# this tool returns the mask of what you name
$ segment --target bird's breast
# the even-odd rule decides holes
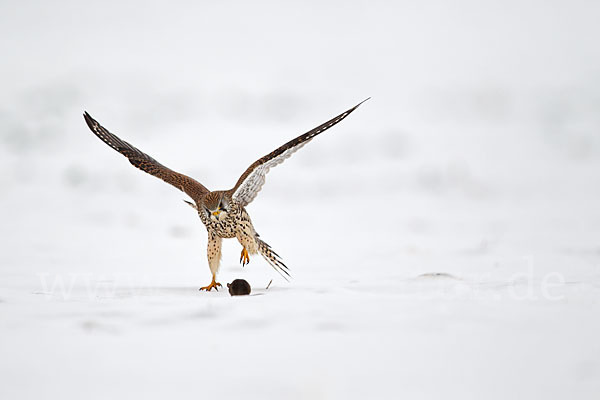
[[[210,218],[205,214],[203,212],[199,212],[200,219],[206,227],[208,231],[215,233],[220,237],[225,238],[231,238],[236,236],[237,228],[237,218],[233,215],[229,213],[223,218],[219,219],[214,219]]]

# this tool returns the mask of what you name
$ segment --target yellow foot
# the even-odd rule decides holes
[[[214,288],[217,292],[218,291],[218,287],[222,287],[222,285],[213,279],[211,283],[208,286],[202,287],[198,290],[202,291],[203,290],[210,291]]]
[[[245,247],[244,247],[241,253],[240,259],[240,263],[242,263],[242,267],[243,266],[247,265],[250,261],[250,258],[248,252]]]

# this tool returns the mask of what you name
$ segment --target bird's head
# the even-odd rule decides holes
[[[224,219],[227,215],[230,209],[230,204],[224,193],[220,192],[210,192],[205,198],[203,202],[203,211],[207,216],[211,220],[216,221]]]

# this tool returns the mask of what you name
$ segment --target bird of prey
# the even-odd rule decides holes
[[[173,171],[130,144],[111,133],[84,111],[84,117],[87,124],[95,135],[112,148],[128,158],[130,163],[143,171],[161,179],[187,194],[193,201],[187,203],[196,209],[201,220],[208,232],[208,245],[207,254],[209,267],[212,274],[212,280],[210,284],[199,289],[208,291],[223,286],[215,280],[220,266],[222,239],[235,237],[243,247],[240,260],[243,267],[250,261],[249,255],[260,253],[265,260],[270,265],[286,279],[290,276],[288,268],[274,250],[259,237],[245,208],[255,198],[265,182],[265,177],[270,168],[278,165],[318,135],[341,121],[345,118],[366,100],[330,120],[288,142],[251,164],[240,177],[232,189],[211,191],[197,181],[183,174]]]

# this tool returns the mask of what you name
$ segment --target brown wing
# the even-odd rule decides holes
[[[87,124],[93,133],[104,142],[127,158],[131,164],[145,172],[157,177],[170,184],[189,195],[193,200],[199,200],[204,194],[208,192],[208,189],[195,180],[185,175],[176,172],[164,166],[151,157],[130,144],[122,140],[104,128],[86,112],[83,114]]]
[[[261,189],[265,182],[265,177],[270,168],[275,166],[281,163],[302,147],[316,136],[340,122],[369,98],[332,119],[305,133],[290,141],[263,157],[253,163],[241,176],[234,187],[229,191],[233,199],[244,206],[250,203]]]

